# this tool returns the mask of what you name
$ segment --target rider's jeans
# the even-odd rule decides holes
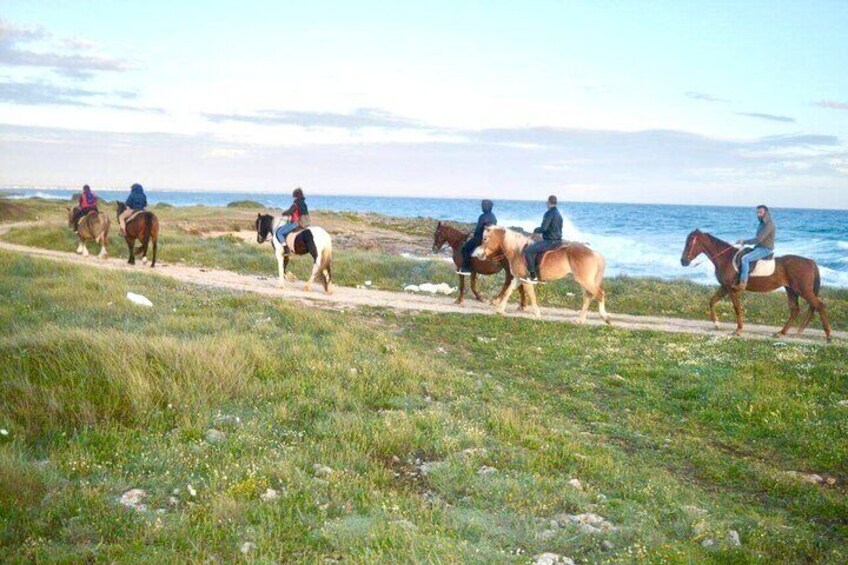
[[[773,253],[773,250],[763,247],[755,247],[751,252],[743,256],[740,262],[740,282],[747,282],[750,270],[750,263],[764,258]]]

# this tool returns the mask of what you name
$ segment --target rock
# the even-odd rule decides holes
[[[557,530],[548,529],[541,532],[537,534],[538,538],[545,541],[551,539],[557,535]]]
[[[0,436],[7,437],[9,436],[9,433],[7,429],[0,429]]]
[[[479,447],[475,448],[466,448],[460,453],[464,456],[483,456],[487,455],[488,451],[485,447]]]
[[[256,549],[256,544],[252,542],[244,542],[240,547],[240,552],[244,555],[246,555],[252,551]]]
[[[491,475],[497,472],[496,468],[484,465],[478,470],[477,474],[480,476],[486,476]]]
[[[706,539],[701,542],[702,547],[709,550],[715,549],[717,548],[715,539]]]
[[[534,556],[534,565],[575,565],[574,561],[570,558],[558,555],[558,554],[548,552]]]
[[[169,507],[175,507],[179,505],[179,499],[174,496],[170,496],[167,501]]]
[[[143,500],[148,494],[142,489],[132,489],[122,494],[119,500],[120,504],[137,511],[142,512],[146,510],[146,506],[143,502]]]
[[[847,407],[848,407],[848,399],[846,399],[844,400],[838,401],[837,404],[838,406]]]
[[[575,478],[568,480],[568,484],[574,488],[580,491],[584,490],[583,489],[583,486],[579,479]]]
[[[207,443],[214,444],[218,444],[222,442],[226,439],[226,435],[222,432],[215,429],[208,429],[204,435],[204,438]]]
[[[232,415],[222,415],[218,414],[214,419],[214,424],[216,428],[229,429],[233,429],[237,427],[242,423],[240,417]]]
[[[825,483],[830,486],[832,486],[836,484],[836,480],[834,477],[830,476],[829,476],[825,478]]]
[[[260,499],[265,502],[270,502],[275,500],[279,497],[279,493],[275,489],[269,488],[265,492],[260,495]]]
[[[613,549],[615,547],[613,543],[608,540],[604,540],[602,543],[602,546],[604,550],[609,551]]]
[[[592,533],[616,531],[617,529],[614,525],[599,515],[592,513],[577,514],[579,515],[561,514],[557,515],[554,519],[558,522],[563,525],[569,524],[581,526],[589,526],[592,528],[579,528],[586,533]]]
[[[785,473],[789,476],[811,484],[820,484],[824,481],[823,477],[817,474],[812,474],[804,473],[793,471],[788,471]]]
[[[126,298],[135,304],[143,306],[152,307],[153,303],[147,298],[145,296],[130,292],[127,292]]]
[[[730,530],[727,535],[725,539],[725,543],[730,547],[741,547],[741,542],[740,537],[737,531],[733,530]]]
[[[702,516],[707,514],[707,511],[699,507],[692,505],[685,505],[680,507],[685,513],[691,516]]]
[[[333,469],[327,466],[317,463],[313,464],[314,474],[315,477],[326,477],[333,473]]]

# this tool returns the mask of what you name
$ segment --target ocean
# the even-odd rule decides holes
[[[758,224],[753,207],[739,207],[590,203],[561,201],[559,207],[564,219],[564,238],[586,242],[606,256],[608,276],[621,275],[670,279],[686,279],[705,284],[715,283],[712,265],[703,255],[698,266],[685,268],[680,265],[680,258],[687,233],[698,228],[730,242],[754,236]],[[776,255],[795,254],[814,259],[819,265],[824,285],[848,288],[848,210],[771,208],[777,228]],[[306,194],[310,210],[369,212],[395,216],[466,222],[475,222],[480,212],[480,201],[476,199],[460,199],[312,195]],[[222,206],[236,200],[254,200],[272,208],[284,208],[291,204],[289,193],[198,192],[169,190],[150,190],[147,197],[151,204],[165,202],[177,206],[197,205]],[[546,208],[544,201],[497,200],[494,209],[500,225],[517,226],[530,230],[539,225]],[[79,189],[0,189],[0,194],[21,197],[37,196],[47,198],[69,199]],[[126,198],[128,191],[95,190],[98,195],[109,200]]]

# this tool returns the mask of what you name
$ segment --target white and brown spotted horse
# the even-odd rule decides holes
[[[313,259],[313,267],[309,278],[305,286],[305,290],[311,291],[312,284],[319,272],[323,279],[324,290],[328,294],[332,294],[331,283],[332,243],[329,234],[322,228],[314,226],[290,233],[283,242],[277,235],[279,228],[286,223],[283,216],[277,219],[270,215],[258,214],[256,221],[257,241],[260,245],[270,238],[278,265],[279,279],[278,283],[281,287],[285,286],[285,275],[289,260],[289,254],[301,255],[310,254]]]

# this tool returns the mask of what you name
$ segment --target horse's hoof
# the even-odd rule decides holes
[[[304,288],[305,291],[307,292],[311,292],[312,290],[312,285],[307,283]]]
[[[331,288],[329,289],[325,289],[325,294],[330,295],[334,294],[335,290]]]
[[[784,337],[786,334],[781,331],[777,331],[779,332],[775,332],[772,336],[774,338],[779,338],[777,339]]]
[[[833,341],[833,340],[832,336],[828,335],[827,337],[826,335],[826,342],[828,343],[832,343]]]
[[[604,321],[607,325],[612,326],[612,322],[610,318],[608,317],[604,319]]]
[[[455,305],[461,305],[463,301],[462,298],[457,298],[454,302]]]

